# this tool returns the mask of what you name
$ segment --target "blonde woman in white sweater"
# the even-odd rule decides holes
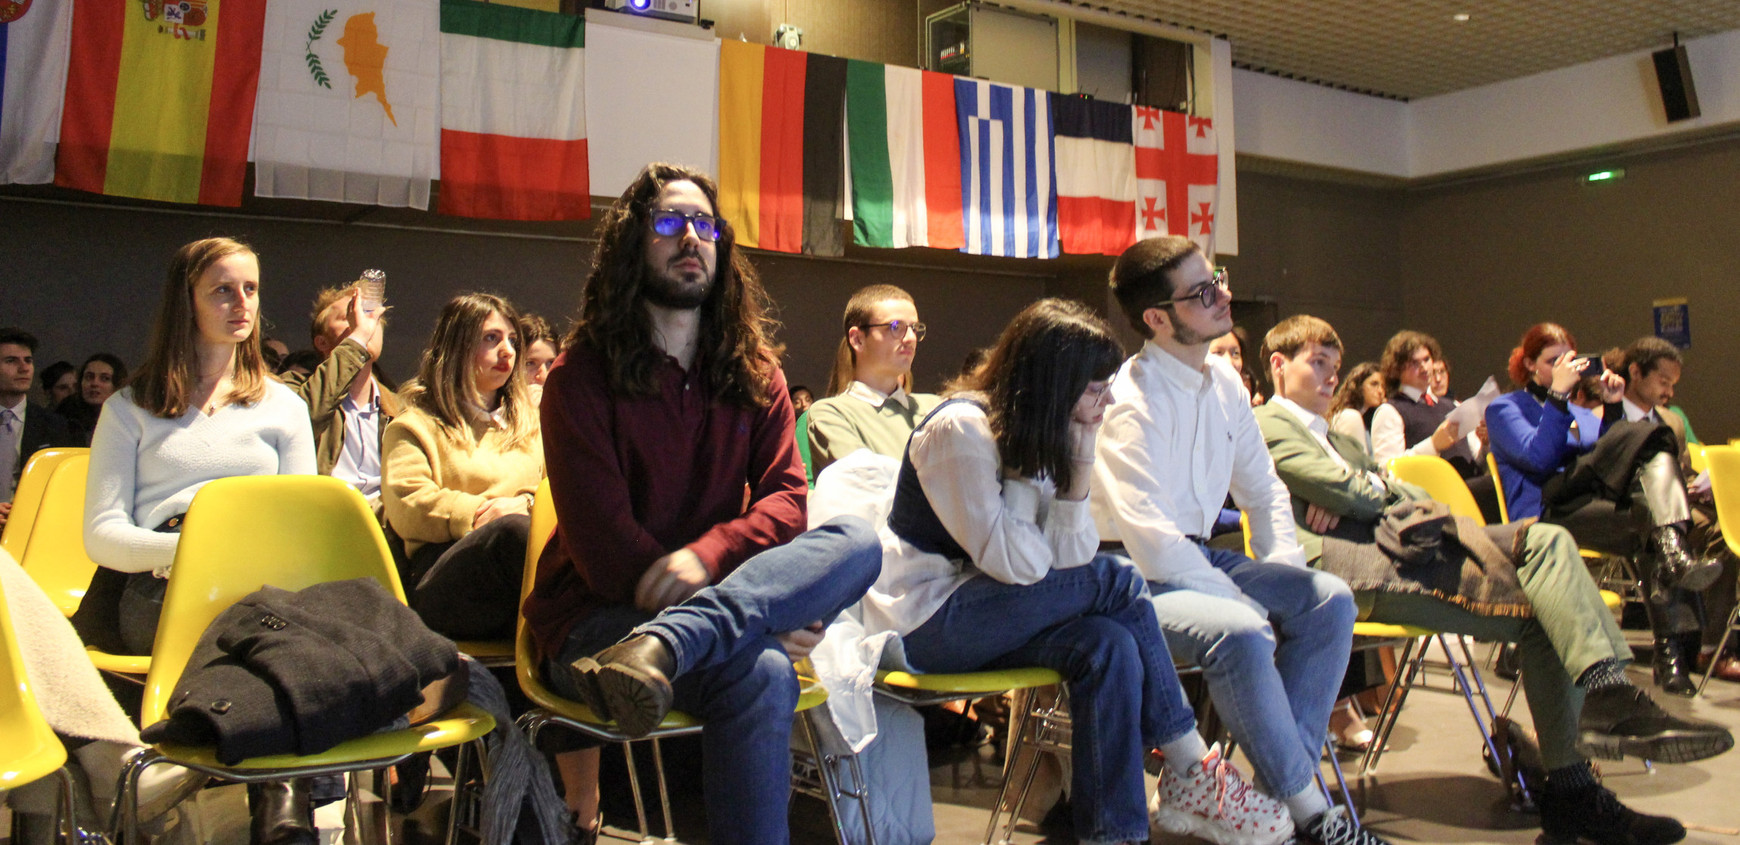
[[[535,407],[528,398],[524,369],[520,364],[519,317],[510,303],[493,295],[474,293],[455,298],[443,307],[416,381],[402,392],[408,408],[387,427],[383,437],[382,499],[387,520],[405,543],[410,565],[404,581],[411,589],[410,604],[432,629],[455,639],[493,639],[511,637],[528,534],[530,503],[543,475],[543,453]]]

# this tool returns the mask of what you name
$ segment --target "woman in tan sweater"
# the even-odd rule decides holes
[[[383,436],[383,503],[388,523],[405,542],[409,563],[406,579],[411,605],[432,629],[455,639],[498,639],[511,637],[528,531],[530,504],[543,474],[543,453],[535,407],[530,403],[519,358],[518,315],[510,303],[493,295],[476,293],[459,296],[443,307],[416,381],[404,390],[408,409],[390,423]]]

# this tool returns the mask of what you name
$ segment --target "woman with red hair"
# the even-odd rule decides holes
[[[1686,550],[1690,518],[1685,482],[1677,460],[1678,446],[1670,428],[1656,421],[1629,422],[1617,407],[1626,386],[1619,374],[1604,369],[1596,356],[1578,357],[1575,338],[1562,325],[1541,323],[1529,328],[1511,354],[1508,371],[1519,389],[1497,399],[1485,410],[1492,451],[1497,458],[1510,518],[1534,517],[1566,527],[1581,545],[1616,554],[1638,552],[1653,585],[1648,606],[1656,641],[1654,666],[1656,683],[1667,692],[1694,695],[1688,661],[1696,655],[1702,626],[1695,592],[1709,586],[1722,571],[1719,561],[1696,558]],[[1607,408],[1602,417],[1569,401],[1569,395],[1592,366],[1599,372],[1600,399]]]

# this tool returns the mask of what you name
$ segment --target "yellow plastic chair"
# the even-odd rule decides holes
[[[633,748],[635,742],[646,741],[651,744],[666,840],[673,841],[674,827],[660,744],[661,739],[698,734],[705,727],[701,720],[682,711],[671,710],[657,728],[643,737],[631,737],[621,732],[614,722],[600,717],[584,704],[561,696],[549,688],[542,679],[542,661],[522,612],[517,621],[515,645],[515,670],[520,687],[535,707],[519,717],[518,723],[535,747],[542,730],[554,724],[596,740],[620,745],[624,751],[641,841],[652,841]],[[543,480],[534,498],[520,598],[522,608],[536,582],[537,562],[558,524],[548,478]],[[847,845],[836,802],[840,796],[859,798],[866,832],[871,828],[862,788],[864,782],[855,758],[847,761],[855,778],[857,792],[845,790],[833,777],[833,769],[821,751],[822,745],[807,721],[802,720],[815,759],[821,762],[816,773],[826,794],[818,794],[828,805],[840,844]],[[824,702],[827,696],[825,689],[810,679],[800,677],[802,688],[795,712],[802,713]]]
[[[1485,521],[1475,500],[1464,481],[1452,465],[1443,459],[1433,455],[1405,455],[1389,460],[1388,471],[1396,478],[1425,489],[1433,499],[1449,507],[1453,514],[1472,518],[1484,525]]]
[[[88,556],[83,541],[84,504],[89,462],[88,450],[78,450],[59,461],[43,492],[25,556],[19,560],[21,566],[68,617],[76,611],[99,565]],[[151,656],[110,654],[87,646],[87,654],[97,668],[138,682],[149,669]]]
[[[1707,470],[1709,464],[1705,452],[1706,446],[1699,444],[1688,444],[1688,452],[1690,468],[1693,473],[1701,473]]]
[[[367,501],[352,486],[327,476],[249,476],[213,480],[196,495],[183,525],[143,694],[141,727],[152,725],[167,716],[173,691],[208,624],[233,603],[266,585],[294,591],[325,582],[365,577],[376,579],[403,603],[404,594],[388,550]],[[122,794],[117,803],[123,842],[137,842],[137,779],[147,766],[168,761],[225,780],[249,783],[352,772],[381,771],[412,754],[475,741],[495,727],[492,716],[469,704],[461,704],[443,717],[413,727],[361,736],[314,755],[279,754],[247,759],[235,765],[219,764],[213,748],[161,743],[134,758],[123,771]],[[360,778],[352,778],[354,800]]]
[[[1704,449],[1719,526],[1731,554],[1740,555],[1740,445],[1709,446]],[[1728,617],[1722,638],[1715,651],[1716,655],[1724,654],[1740,623],[1740,605]],[[1697,690],[1700,695],[1708,683],[1718,661],[1713,659]]]
[[[1511,521],[1508,514],[1508,506],[1504,483],[1497,459],[1495,454],[1489,451],[1486,456],[1486,463],[1497,493],[1499,513],[1501,522],[1507,523]]]
[[[0,547],[13,556],[14,560],[21,561],[30,538],[31,530],[50,477],[62,461],[75,454],[88,454],[89,450],[81,448],[53,447],[39,450],[31,456],[26,464],[14,495],[12,509],[0,538]]]
[[[57,824],[64,842],[77,842],[77,834],[71,806],[72,780],[64,766],[66,761],[65,747],[45,720],[30,688],[16,634],[4,596],[0,594],[0,739],[0,795],[52,774],[58,777]]]

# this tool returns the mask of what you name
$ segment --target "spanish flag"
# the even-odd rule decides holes
[[[845,60],[725,39],[720,46],[720,87],[719,214],[733,225],[739,245],[776,251],[828,255],[843,255],[844,148]]]
[[[57,161],[56,184],[89,192],[162,201],[234,206],[240,205],[259,72],[265,3],[254,0],[79,0],[74,11],[72,53]]]

